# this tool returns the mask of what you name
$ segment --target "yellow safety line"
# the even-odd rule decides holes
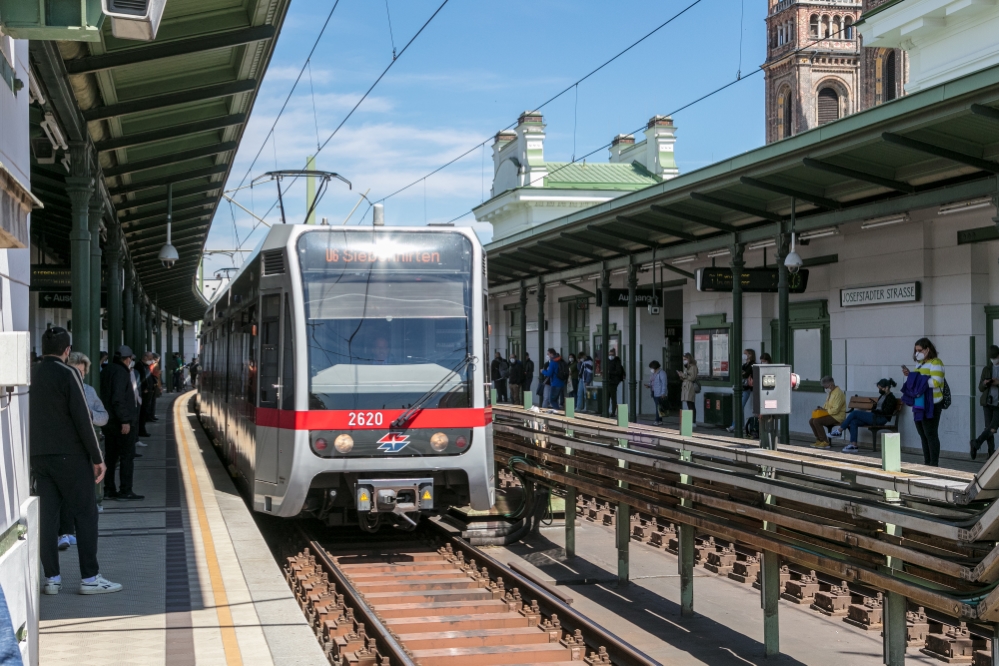
[[[186,428],[182,427],[183,419],[182,409],[186,402],[185,397],[190,398],[190,393],[177,398],[174,408],[175,431],[181,441],[189,480],[192,488],[197,517],[209,573],[222,640],[228,666],[241,666],[243,662],[222,576],[198,480],[195,474]]]

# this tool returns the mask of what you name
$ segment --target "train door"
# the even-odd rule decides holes
[[[295,357],[294,332],[292,324],[292,302],[290,294],[285,294],[283,305],[283,323],[281,335],[281,373],[278,385],[278,396],[281,410],[287,412],[295,412]],[[290,477],[294,456],[297,431],[293,429],[282,429],[277,430],[278,442],[278,484]]]
[[[665,327],[665,343],[663,364],[666,371],[668,386],[668,406],[676,414],[680,408],[682,381],[677,373],[683,371],[683,353],[682,320],[667,319]]]
[[[259,366],[257,386],[258,409],[262,410],[279,410],[278,387],[280,380],[280,331],[281,291],[274,293],[263,293],[260,298],[260,321],[258,338],[259,350]],[[256,439],[256,480],[269,483],[276,484],[278,475],[278,428],[274,427],[257,428]],[[272,418],[265,421],[272,424],[277,420]]]

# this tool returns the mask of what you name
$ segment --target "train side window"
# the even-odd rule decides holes
[[[282,379],[281,383],[282,389],[282,410],[294,410],[295,406],[294,393],[295,384],[294,361],[294,340],[290,307],[290,298],[285,298],[284,323]]]
[[[280,304],[281,298],[279,294],[262,296],[261,319],[259,334],[260,342],[259,405],[263,408],[271,408],[276,409],[278,405],[277,388],[279,377],[279,350]]]

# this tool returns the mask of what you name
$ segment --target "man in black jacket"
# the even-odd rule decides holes
[[[54,326],[42,335],[43,359],[32,368],[29,416],[31,466],[40,503],[39,549],[45,576],[43,594],[58,594],[62,586],[61,581],[58,544],[61,511],[65,508],[75,524],[81,579],[80,594],[115,593],[123,588],[120,584],[108,581],[101,576],[97,559],[98,525],[95,485],[104,477],[106,469],[92,421],[81,377],[77,371],[65,363],[70,351],[71,340],[68,331]]]
[[[126,345],[122,345],[116,352],[113,360],[101,374],[101,398],[110,417],[104,428],[107,456],[108,473],[105,482],[104,499],[141,500],[145,497],[135,494],[132,489],[135,451],[139,418],[140,394],[137,379],[132,369],[135,360],[132,350]],[[120,460],[120,484],[116,491],[115,468]]]
[[[522,386],[525,380],[525,374],[524,365],[517,359],[516,355],[511,354],[509,358],[510,366],[508,381],[511,391],[511,395],[512,405],[523,407],[523,395]]]
[[[617,397],[618,387],[625,379],[626,374],[622,362],[616,353],[616,349],[611,348],[608,356],[607,367],[605,371],[606,382],[609,404],[609,416],[616,416],[617,412]]]
[[[531,387],[533,383],[535,368],[535,364],[530,358],[529,353],[524,352],[524,358],[523,362],[524,368],[524,381],[522,387],[523,391],[530,393]]]

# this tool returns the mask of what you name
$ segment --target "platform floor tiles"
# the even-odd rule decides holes
[[[106,501],[100,519],[99,557],[102,575],[125,586],[120,593],[90,596],[78,595],[79,569],[75,546],[61,553],[62,592],[56,596],[41,595],[40,660],[41,665],[68,664],[75,666],[189,666],[194,665],[299,666],[328,664],[255,524],[215,452],[187,408],[189,395],[167,394],[158,400],[158,422],[149,424],[150,437],[141,438],[148,446],[140,447],[135,472],[135,492],[146,496],[141,502]]]

